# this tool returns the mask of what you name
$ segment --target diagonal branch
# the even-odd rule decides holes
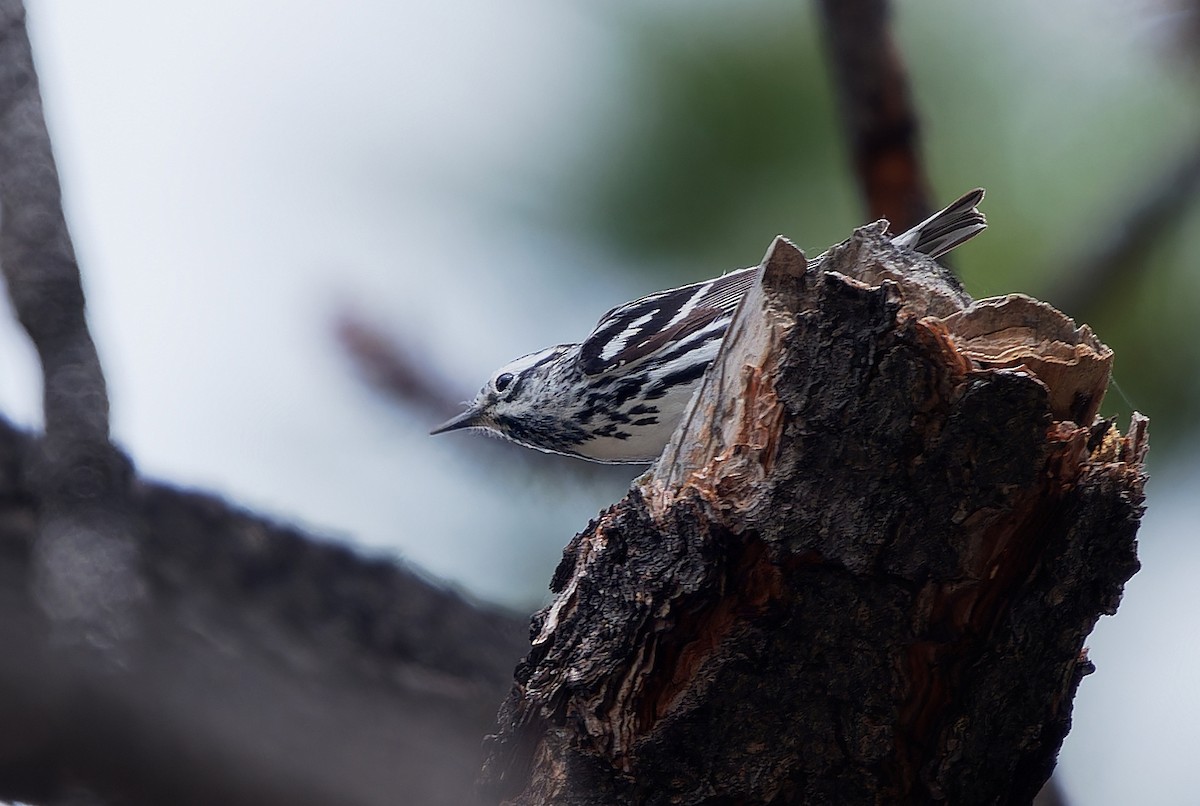
[[[835,80],[840,111],[852,155],[856,176],[871,218],[887,218],[899,233],[919,223],[932,211],[926,179],[920,156],[919,128],[902,59],[889,28],[891,13],[889,0],[820,0],[818,5],[825,32],[826,47]]]
[[[57,172],[44,119],[22,4],[15,0],[0,1],[0,259],[15,312],[34,344],[42,364],[45,383],[44,403],[47,437],[57,448],[71,453],[71,444],[108,442],[108,400],[100,363],[86,324],[80,274],[64,216]]]
[[[346,310],[339,313],[334,322],[335,333],[337,340],[368,384],[402,406],[414,409],[422,415],[431,415],[435,421],[448,419],[461,408],[461,398],[450,392],[450,384],[433,366],[419,358],[420,353],[406,343],[388,335],[356,311]]]
[[[80,791],[95,796],[88,803],[259,806],[263,804],[385,806],[398,802],[460,806],[469,803],[481,744],[525,638],[524,619],[472,602],[389,560],[371,559],[237,510],[215,499],[143,481],[136,484],[129,508],[143,538],[139,549],[148,611],[135,638],[123,642],[121,668],[100,671],[69,661],[46,639],[52,625],[25,583],[35,556],[38,494],[26,484],[31,440],[0,421],[0,722],[10,728],[0,736],[0,800],[48,804]]]
[[[1137,194],[1121,216],[1091,230],[1092,237],[1082,240],[1083,250],[1067,267],[1055,271],[1056,281],[1044,294],[1062,309],[1084,314],[1095,311],[1100,304],[1117,290],[1122,282],[1146,264],[1146,255],[1188,212],[1200,186],[1200,140],[1178,157]]]
[[[29,470],[42,507],[32,577],[42,605],[54,619],[60,640],[73,632],[75,640],[114,648],[135,628],[143,584],[136,566],[136,544],[127,511],[130,464],[108,441],[108,397],[98,356],[87,327],[80,274],[63,213],[57,172],[44,119],[22,2],[18,0],[0,0],[0,259],[15,312],[35,345],[43,369],[45,437],[36,447],[38,461]]]

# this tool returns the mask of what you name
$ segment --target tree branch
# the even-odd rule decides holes
[[[914,111],[903,61],[889,29],[891,10],[887,0],[819,0],[819,8],[843,123],[851,148],[856,177],[871,218],[888,218],[900,233],[922,221],[933,211],[920,155],[918,118]]]
[[[1102,301],[1121,287],[1122,280],[1132,276],[1147,263],[1146,256],[1158,241],[1187,214],[1200,186],[1200,140],[1185,153],[1180,155],[1148,185],[1137,194],[1128,208],[1120,217],[1092,229],[1093,237],[1083,241],[1084,250],[1063,269],[1055,270],[1056,281],[1046,292],[1046,297],[1064,309],[1085,312],[1094,311]]]
[[[123,667],[64,663],[48,618],[25,585],[35,553],[38,494],[24,483],[32,441],[0,422],[0,671],[0,721],[10,728],[0,740],[0,799],[45,804],[92,792],[102,804],[194,804],[393,804],[401,795],[406,803],[457,806],[472,802],[473,781],[481,760],[480,738],[488,728],[525,639],[524,619],[470,602],[387,560],[372,560],[232,509],[218,500],[146,483],[137,485],[130,507],[140,533],[147,608],[139,632],[122,643]],[[104,658],[104,647],[85,657]]]
[[[365,381],[372,387],[400,405],[411,408],[424,415],[431,415],[435,421],[445,420],[461,409],[462,400],[449,391],[450,385],[436,368],[419,359],[419,352],[408,344],[388,335],[356,312],[344,310],[335,319],[336,338]]]
[[[1137,414],[1126,437],[1096,417],[1112,355],[1090,332],[1043,304],[1018,295],[972,303],[945,269],[887,242],[883,222],[861,230],[817,267],[781,238],[767,255],[759,285],[748,294],[681,428],[657,465],[570,544],[552,584],[556,599],[534,619],[533,643],[504,708],[483,775],[489,798],[511,804],[712,803],[1028,803],[1047,779],[1069,722],[1074,689],[1090,668],[1082,644],[1100,614],[1115,612],[1124,582],[1138,568],[1133,542],[1141,510],[1146,421]]]
[[[45,436],[31,440],[0,421],[0,704],[0,719],[9,729],[0,741],[0,798],[39,803],[186,804],[391,804],[400,792],[412,803],[458,805],[471,801],[471,782],[480,760],[479,742],[517,654],[519,621],[479,607],[387,562],[370,562],[231,510],[219,502],[146,484],[134,486],[130,463],[108,442],[108,394],[86,322],[82,284],[67,229],[20,2],[0,0],[0,260],[15,311],[38,351],[44,374]]]
[[[58,176],[46,129],[22,3],[4,0],[0,6],[0,259],[15,312],[37,349],[45,376],[45,413],[47,438],[57,441],[107,443],[108,434],[108,400],[98,357],[87,328],[80,275],[62,209]]]
[[[17,0],[0,0],[0,261],[15,312],[38,352],[44,376],[45,438],[35,446],[36,460],[27,467],[39,501],[39,537],[35,545],[32,578],[40,604],[52,618],[60,643],[100,644],[115,650],[126,635],[136,630],[143,587],[137,567],[135,536],[128,517],[129,462],[109,444],[107,392],[97,353],[87,328],[80,275],[63,214],[57,172],[46,129],[22,4]],[[86,663],[108,662],[103,658],[90,657]]]

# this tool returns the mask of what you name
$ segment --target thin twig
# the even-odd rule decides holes
[[[462,400],[450,392],[450,383],[428,362],[418,358],[418,352],[405,343],[386,333],[355,311],[347,310],[337,314],[334,325],[337,339],[369,385],[406,407],[414,408],[442,419],[448,418],[460,408]]]
[[[62,209],[58,176],[44,120],[21,2],[5,0],[0,5],[0,107],[0,202],[3,211],[0,226],[0,258],[14,309],[37,349],[44,370],[46,435],[52,443],[108,442],[108,399],[99,360],[87,328],[80,275]]]

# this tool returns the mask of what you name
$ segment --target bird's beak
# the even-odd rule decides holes
[[[470,408],[431,430],[430,434],[435,435],[465,428],[481,425],[482,406],[471,406]]]

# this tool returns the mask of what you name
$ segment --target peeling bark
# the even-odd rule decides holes
[[[1048,306],[1018,295],[974,303],[944,268],[889,244],[881,223],[860,230],[816,267],[782,238],[775,242],[684,422],[658,463],[570,544],[552,583],[555,601],[534,618],[532,643],[491,739],[482,784],[490,800],[514,804],[711,803],[1029,803],[1048,777],[1069,723],[1074,690],[1090,669],[1083,643],[1099,616],[1115,612],[1125,582],[1137,569],[1135,538],[1143,497],[1146,419],[1136,414],[1126,436],[1096,417],[1113,355],[1093,334]]]

